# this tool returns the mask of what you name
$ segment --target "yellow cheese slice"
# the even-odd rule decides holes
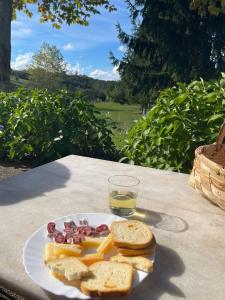
[[[45,263],[51,260],[65,256],[74,256],[76,257],[81,255],[83,248],[82,246],[74,244],[69,244],[51,243],[47,243],[45,246],[45,250],[44,259]]]
[[[104,260],[104,254],[102,253],[91,253],[93,254],[88,254],[84,256],[80,257],[78,257],[78,259],[87,265],[90,265],[96,262]]]
[[[112,236],[110,233],[100,245],[97,249],[97,253],[101,253],[105,254],[109,252],[112,249],[113,245],[112,240]]]
[[[93,247],[97,247],[106,239],[103,237],[99,238],[95,237],[90,237],[86,236],[84,241],[82,241],[81,245],[85,247],[86,248]]]

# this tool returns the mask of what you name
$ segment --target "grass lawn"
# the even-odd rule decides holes
[[[116,129],[112,129],[113,133],[113,140],[117,147],[119,148],[123,147],[127,132],[134,123],[134,120],[141,118],[141,114],[140,107],[139,105],[132,105],[124,104],[122,105],[118,103],[110,102],[98,102],[100,103],[95,103],[95,107],[101,112],[101,116],[105,118],[110,118],[116,126],[117,127]]]

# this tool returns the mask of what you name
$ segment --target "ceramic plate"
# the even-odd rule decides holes
[[[52,241],[47,235],[47,224],[45,224],[32,234],[30,238],[26,242],[23,251],[23,261],[26,272],[32,280],[42,288],[56,295],[61,295],[70,298],[87,299],[91,298],[83,294],[78,288],[71,286],[66,285],[62,282],[52,276],[47,268],[44,263],[44,250],[45,244]],[[113,221],[118,220],[123,220],[123,218],[113,215],[109,214],[97,213],[78,213],[59,218],[55,220],[56,226],[57,229],[62,230],[64,227],[64,222],[69,220],[73,220],[77,224],[79,224],[79,220],[83,219],[87,220],[89,225],[95,227],[101,224],[105,224],[110,225]],[[141,271],[137,271],[133,283],[133,287],[137,286],[148,274]]]

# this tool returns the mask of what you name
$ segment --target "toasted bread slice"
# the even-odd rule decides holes
[[[92,273],[92,276],[85,278],[81,281],[81,290],[83,293],[92,297],[102,297],[109,296],[113,297],[118,296],[126,296],[130,292],[132,284],[133,273],[133,269],[131,265],[123,263],[114,262],[108,261],[102,261],[104,262],[99,262],[92,264],[89,268]]]
[[[64,277],[65,276],[61,274],[56,272],[51,272],[52,276],[61,281],[66,285],[70,285],[71,287],[71,285],[77,288],[81,287],[80,286],[80,280],[76,279],[74,280],[70,280],[70,281]]]
[[[151,272],[153,272],[153,265],[152,261],[146,258],[141,256],[136,256],[130,257],[119,255],[114,256],[110,257],[110,261],[113,261],[118,262],[131,264],[135,269],[141,270],[148,273]]]
[[[153,238],[154,238],[152,233],[148,226],[144,223],[136,220],[130,220],[126,221],[114,221],[111,226],[111,231],[113,239],[113,242],[116,247],[128,248],[133,249],[140,249],[148,247],[152,242]]]
[[[61,258],[49,261],[47,264],[48,268],[54,273],[58,273],[63,275],[66,279],[70,281],[78,279],[80,279],[84,276],[88,275],[89,274],[89,270],[87,266],[77,258],[73,257],[64,257],[66,258]]]
[[[154,248],[150,247],[152,248],[147,247],[149,248],[141,249],[131,249],[121,248],[117,248],[117,252],[122,255],[125,256],[133,256],[146,255],[150,256],[154,255],[155,251],[155,246]]]

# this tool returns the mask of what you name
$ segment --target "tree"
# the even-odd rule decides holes
[[[119,71],[122,79],[129,87],[131,92],[145,108],[154,101],[161,89],[178,81],[188,82],[201,76],[207,79],[216,78],[219,73],[225,69],[225,15],[221,13],[214,15],[206,9],[204,15],[191,5],[193,1],[187,0],[135,0],[131,1],[127,0],[134,28],[132,35],[125,34],[118,24],[118,35],[120,40],[127,48],[125,55],[120,61],[111,56],[114,64],[119,65]]]
[[[33,60],[32,64],[28,67],[28,71],[30,75],[31,84],[37,87],[48,88],[46,89],[53,90],[62,87],[62,81],[63,81],[66,69],[66,64],[62,55],[60,51],[56,46],[52,46],[46,43],[44,43],[41,47],[39,51],[33,56]]]
[[[114,6],[110,4],[109,0],[70,0],[63,1],[59,0],[0,0],[0,74],[0,87],[5,88],[8,86],[10,77],[10,68],[11,46],[11,21],[16,15],[17,10],[25,12],[27,16],[32,17],[32,13],[29,8],[30,4],[36,5],[37,9],[40,14],[40,19],[41,23],[49,21],[52,22],[54,28],[60,28],[60,25],[64,22],[70,25],[73,24],[88,25],[88,21],[91,15],[100,13],[99,8],[102,7],[109,11],[115,10]]]
[[[0,0],[0,29],[1,27],[0,34],[0,89],[5,89],[5,83],[8,83],[10,78],[10,61],[11,45],[10,41],[11,37],[11,27],[12,5],[12,0],[4,1],[6,0]]]

